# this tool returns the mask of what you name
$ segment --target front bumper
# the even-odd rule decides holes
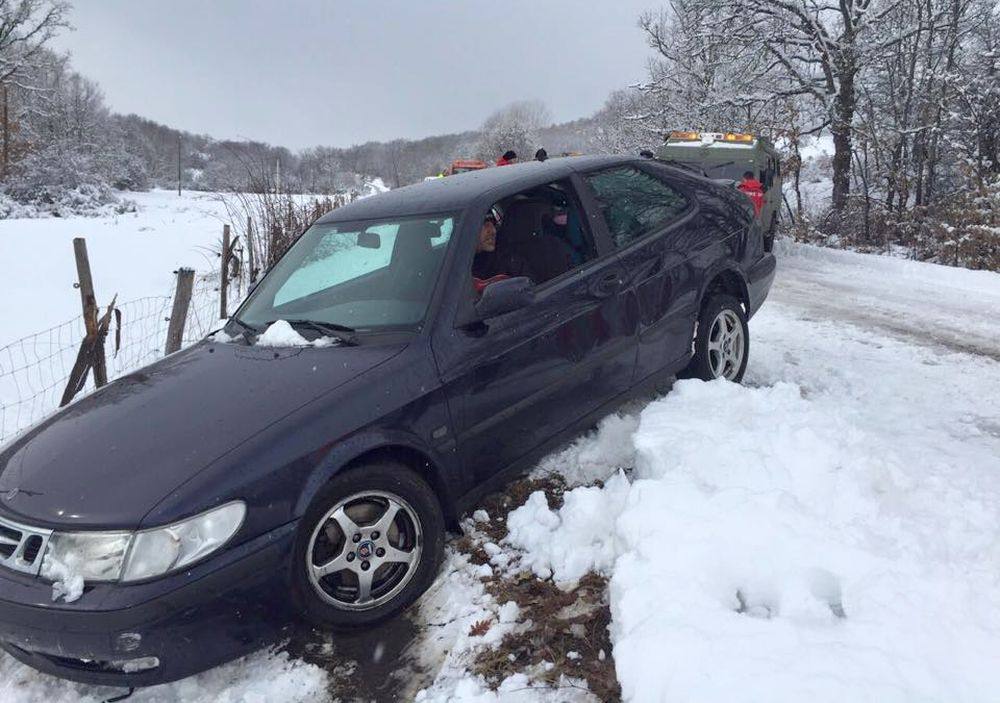
[[[237,547],[225,551],[190,570],[166,578],[136,585],[98,584],[89,587],[80,600],[70,604],[51,604],[51,585],[39,579],[5,571],[0,574],[0,647],[22,662],[45,673],[88,684],[130,687],[150,686],[190,676],[270,644],[294,616],[289,601],[289,568],[296,526],[294,522]],[[136,665],[149,666],[154,657],[157,665],[138,671],[127,671]]]

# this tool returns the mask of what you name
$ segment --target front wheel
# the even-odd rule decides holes
[[[300,611],[311,623],[343,628],[373,625],[397,614],[413,603],[427,588],[435,577],[443,553],[444,519],[436,494],[421,477],[404,465],[391,462],[380,462],[355,468],[335,477],[314,500],[301,523],[293,562],[293,592]]]
[[[738,383],[743,379],[749,356],[749,331],[745,313],[741,304],[735,297],[727,294],[714,294],[706,301],[700,313],[694,344],[694,356],[681,376],[697,378],[707,381],[721,378]]]

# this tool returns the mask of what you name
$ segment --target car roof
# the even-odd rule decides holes
[[[483,195],[500,188],[532,187],[547,179],[556,180],[567,177],[571,172],[635,161],[635,156],[582,156],[578,157],[552,158],[544,162],[529,162],[500,167],[494,167],[421,182],[358,200],[328,213],[318,220],[318,224],[401,216],[434,214],[461,211]]]

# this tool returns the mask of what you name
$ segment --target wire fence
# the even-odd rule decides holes
[[[57,409],[86,332],[82,316],[0,347],[0,444],[33,425]],[[172,292],[168,295],[145,297],[116,304],[120,314],[115,315],[105,342],[105,353],[109,380],[126,375],[163,357],[173,299]],[[196,277],[183,335],[183,347],[195,343],[219,326],[219,310],[218,272],[211,272]],[[95,389],[92,373],[87,379],[84,393]]]

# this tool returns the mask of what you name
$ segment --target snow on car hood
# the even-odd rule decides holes
[[[261,348],[206,342],[182,351],[115,382],[69,406],[13,443],[0,456],[0,510],[29,524],[84,528],[134,528],[159,500],[238,444],[290,413],[391,358],[404,348],[400,345],[315,348]]]

